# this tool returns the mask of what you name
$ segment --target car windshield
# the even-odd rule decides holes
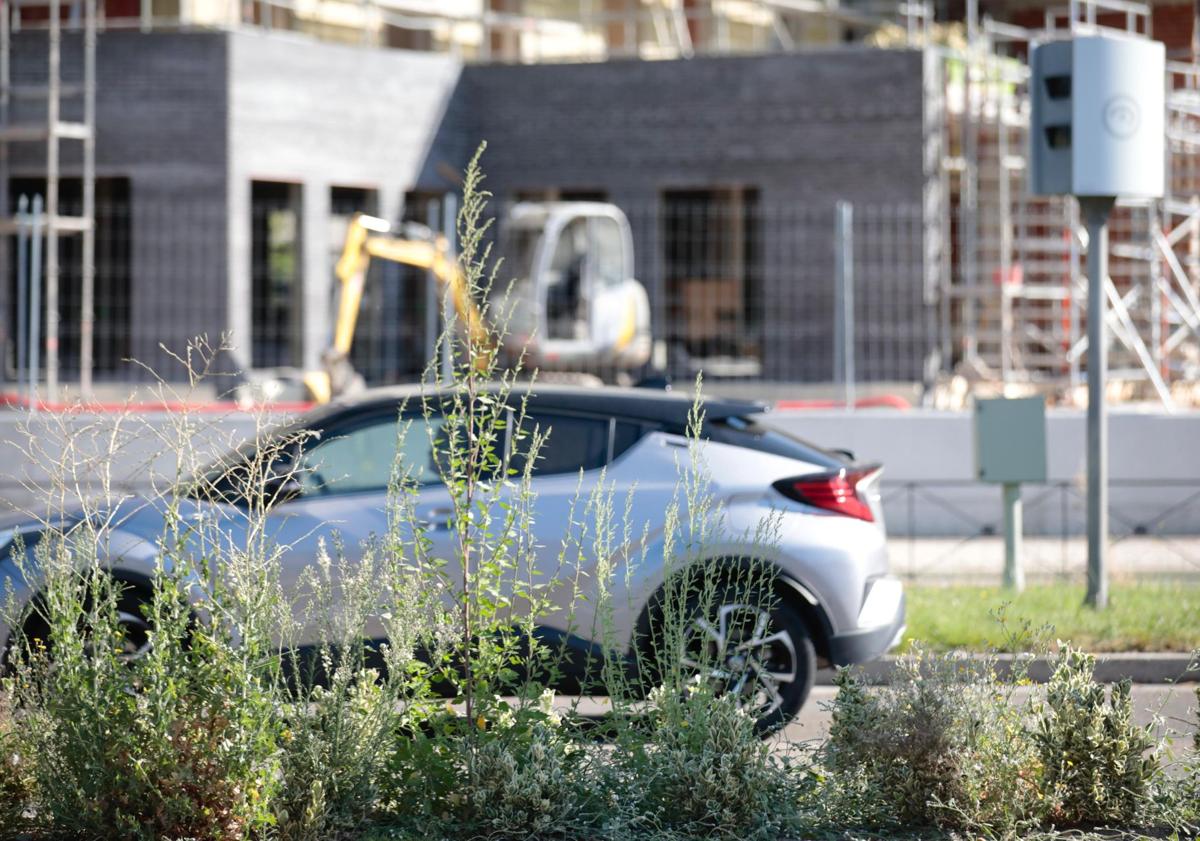
[[[288,443],[296,440],[306,432],[314,418],[311,414],[304,418],[304,422],[297,420],[286,421],[262,433],[256,433],[232,449],[221,454],[210,463],[181,481],[176,488],[176,493],[187,498],[223,501],[238,504],[238,490],[242,488],[258,453],[272,453],[276,456],[283,456]],[[258,469],[265,471],[267,465],[263,465]]]

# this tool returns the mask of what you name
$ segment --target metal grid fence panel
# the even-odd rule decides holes
[[[296,192],[283,184],[253,192],[245,231],[231,224],[221,201],[145,201],[127,190],[97,204],[95,346],[96,382],[144,382],[152,370],[171,380],[184,375],[167,350],[178,351],[202,333],[213,343],[240,323],[249,325],[249,336],[231,336],[244,351],[222,364],[224,368],[300,367],[319,357],[331,338],[338,294],[332,268],[349,211],[336,207],[323,231],[313,231]],[[676,380],[690,380],[701,371],[711,383],[828,383],[834,376],[836,241],[834,205],[767,203],[751,190],[665,192],[657,202],[623,206],[632,229],[637,277],[648,291],[658,358]],[[879,204],[854,207],[855,365],[861,382],[919,382],[931,351],[938,345],[936,301],[927,301],[924,291],[924,244],[920,206]],[[369,274],[352,359],[370,385],[412,380],[425,367],[432,347],[429,308],[438,306],[422,270],[376,263]],[[60,241],[62,378],[68,382],[79,378],[79,244],[66,236]],[[8,237],[0,267],[0,343],[3,378],[17,381],[17,239]],[[309,248],[305,237],[322,236],[324,248]]]

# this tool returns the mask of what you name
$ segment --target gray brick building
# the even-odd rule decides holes
[[[97,167],[99,206],[97,266],[97,379],[137,376],[124,359],[135,357],[170,374],[172,366],[157,345],[181,346],[190,335],[230,333],[238,350],[229,366],[315,365],[331,330],[332,260],[339,244],[339,220],[356,208],[423,219],[430,198],[455,188],[451,177],[482,138],[488,140],[487,183],[500,204],[528,197],[601,197],[624,208],[634,226],[638,273],[652,295],[657,334],[671,339],[685,356],[754,360],[753,376],[782,381],[827,381],[832,337],[833,205],[839,198],[855,202],[864,234],[876,225],[894,240],[894,253],[861,252],[862,344],[889,334],[905,349],[861,373],[867,379],[917,379],[932,341],[920,304],[924,267],[921,208],[927,197],[925,67],[922,52],[854,47],[781,55],[559,65],[464,65],[449,55],[333,45],[280,32],[103,33],[98,52]],[[382,279],[357,352],[374,380],[395,379],[421,367],[423,302],[401,272]],[[9,161],[8,201],[38,188],[39,159],[16,157]],[[44,64],[35,35],[17,38],[13,72],[35,79]],[[72,292],[69,258],[64,261],[64,366],[71,377]],[[0,282],[0,330],[11,347],[12,282]],[[371,367],[379,353],[392,361]]]

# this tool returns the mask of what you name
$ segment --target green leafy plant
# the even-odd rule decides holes
[[[0,694],[0,837],[13,837],[19,834],[31,824],[34,816],[31,811],[36,800],[31,758],[24,752],[24,745],[18,731],[22,724],[19,718],[14,716],[9,697]]]
[[[1047,688],[1045,702],[1039,705],[1035,739],[1043,767],[1041,789],[1048,806],[1048,818],[1058,825],[1129,825],[1145,817],[1150,809],[1161,774],[1152,727],[1135,725],[1128,679],[1108,689],[1094,680],[1095,657],[1067,646],[1063,650]]]
[[[660,688],[651,693],[649,718],[643,738],[622,743],[619,758],[627,785],[620,795],[628,800],[630,831],[640,828],[679,838],[775,839],[799,825],[799,778],[787,757],[759,737],[754,720],[732,695],[718,695],[701,680],[694,680],[682,695]]]
[[[932,656],[920,651],[901,660],[888,686],[870,688],[848,670],[838,671],[838,693],[832,705],[833,720],[822,758],[829,777],[816,796],[828,800],[818,806],[834,819],[867,826],[936,826],[967,830],[1008,831],[1027,823],[1034,809],[1038,761],[1032,740],[1024,728],[1021,709],[1014,701],[1012,684],[999,680],[994,662]]]

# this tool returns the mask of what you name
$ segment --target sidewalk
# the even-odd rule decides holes
[[[1096,655],[1095,679],[1102,683],[1115,683],[1127,678],[1137,684],[1192,684],[1200,682],[1200,668],[1188,669],[1194,657],[1186,653],[1135,653],[1106,654]],[[851,667],[871,684],[887,684],[896,666],[897,656],[887,655],[874,661]],[[1028,661],[1026,676],[1034,683],[1046,683],[1053,672],[1053,661],[1041,656]],[[1012,667],[1018,656],[1009,654],[995,655],[1000,675],[1006,674]],[[815,680],[817,685],[832,685],[834,674],[833,669],[823,669],[817,672]],[[981,662],[984,656],[975,654],[962,654],[963,663]]]
[[[921,583],[948,583],[999,584],[1003,568],[1004,544],[1000,536],[983,536],[968,538],[893,537],[889,539],[890,566],[896,574]],[[1109,566],[1111,577],[1116,580],[1146,577],[1200,578],[1200,536],[1159,536],[1145,535],[1117,539],[1110,543]],[[1086,573],[1087,544],[1084,537],[1026,537],[1024,541],[1024,567],[1028,579],[1068,578],[1083,581]]]

